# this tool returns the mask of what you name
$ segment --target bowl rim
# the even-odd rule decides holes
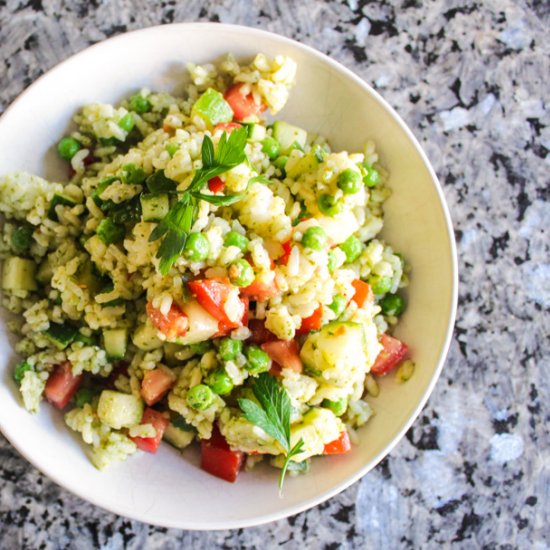
[[[171,528],[206,531],[250,527],[264,524],[293,516],[324,502],[346,489],[365,475],[393,450],[418,417],[437,383],[448,354],[456,318],[458,294],[458,260],[452,220],[439,180],[422,147],[410,129],[391,105],[373,88],[365,81],[345,66],[312,47],[277,33],[243,25],[211,22],[182,22],[149,26],[117,35],[91,45],[65,59],[44,73],[17,96],[0,116],[0,123],[27,95],[42,79],[49,78],[60,70],[65,65],[95,49],[108,48],[131,37],[156,31],[167,27],[187,29],[194,28],[208,30],[223,28],[228,31],[250,34],[251,37],[267,37],[301,50],[328,65],[335,71],[351,81],[376,99],[386,112],[399,126],[414,146],[427,169],[437,194],[444,219],[451,260],[451,304],[444,341],[439,356],[436,368],[428,385],[413,412],[401,429],[379,453],[351,475],[330,489],[283,510],[252,518],[246,522],[241,519],[219,521],[197,525],[186,521],[172,522],[152,521],[143,514],[138,512],[132,514],[118,510],[114,504],[102,502],[95,498],[91,498],[76,487],[68,487],[54,469],[43,467],[38,460],[28,454],[18,446],[9,434],[10,430],[0,423],[0,431],[10,443],[30,464],[57,484],[78,497],[116,515],[148,524]]]

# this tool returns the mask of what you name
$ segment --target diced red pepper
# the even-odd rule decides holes
[[[172,387],[176,381],[176,376],[167,368],[157,368],[145,372],[141,387],[141,394],[147,405],[151,406],[161,400],[164,396]]]
[[[242,120],[251,116],[258,116],[267,109],[267,106],[263,104],[257,104],[254,100],[252,93],[245,95],[240,92],[244,84],[238,83],[230,87],[223,96],[232,109],[236,120]]]
[[[367,303],[374,303],[374,295],[372,290],[369,284],[359,279],[357,279],[352,282],[352,284],[355,289],[355,293],[352,299],[359,307],[363,307]]]
[[[230,294],[235,287],[230,284],[229,280],[220,278],[221,279],[206,279],[191,281],[188,284],[189,289],[196,297],[199,303],[211,316],[220,321],[221,325],[220,330],[230,330],[242,326],[242,321],[237,322],[230,320],[225,311],[224,306]],[[243,305],[243,310],[241,318],[244,317],[245,304],[241,301]]]
[[[282,243],[283,251],[284,251],[283,255],[279,258],[279,263],[282,265],[287,265],[291,252],[292,248],[292,244],[291,240],[289,240]]]
[[[173,302],[166,316],[160,310],[154,307],[151,302],[148,302],[146,308],[147,313],[152,323],[157,329],[165,334],[170,340],[186,334],[189,326],[189,321],[186,315],[175,302]]]
[[[146,408],[142,417],[141,424],[150,424],[156,429],[156,436],[147,438],[141,437],[131,437],[132,441],[136,444],[138,448],[146,452],[152,453],[156,453],[162,439],[165,430],[169,423],[168,419],[160,412],[150,408]]]
[[[242,126],[242,125],[238,123],[234,122],[220,122],[215,126],[214,130],[222,130],[229,134],[232,130],[243,127]]]
[[[408,348],[406,344],[397,339],[386,334],[382,334],[380,338],[380,343],[382,344],[383,348],[378,355],[370,371],[371,373],[379,376],[384,375],[390,371],[400,363],[406,356],[408,352]]]
[[[260,344],[277,340],[277,337],[270,331],[265,327],[265,321],[258,319],[251,319],[248,324],[248,327],[251,332],[251,336],[248,338],[247,342],[255,344]]]
[[[339,438],[325,445],[323,454],[328,455],[343,454],[349,452],[351,449],[351,444],[349,438],[348,432],[345,430],[340,433]]]
[[[261,347],[269,356],[272,360],[283,368],[288,368],[298,373],[301,373],[303,369],[303,364],[299,354],[299,348],[297,343],[295,340],[287,341],[277,340],[270,342],[266,342],[261,345]]]
[[[313,313],[312,315],[306,318],[302,319],[302,323],[300,327],[296,332],[297,335],[307,334],[314,329],[315,331],[320,329],[323,315],[323,308],[322,303]]]
[[[209,189],[212,193],[217,193],[221,192],[224,188],[225,184],[222,179],[218,176],[215,176],[208,181],[208,185]]]
[[[55,366],[53,371],[50,374],[45,386],[44,393],[47,400],[59,409],[63,409],[70,401],[78,389],[83,379],[83,375],[75,376],[72,372],[72,366],[69,360]]]
[[[208,440],[201,440],[201,468],[211,474],[215,476],[230,482],[235,482],[244,459],[244,453],[239,451],[231,451],[229,446],[215,425],[211,438]]]

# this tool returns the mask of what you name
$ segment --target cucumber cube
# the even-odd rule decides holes
[[[144,405],[142,399],[133,395],[111,390],[103,390],[100,396],[97,409],[97,414],[100,420],[105,424],[114,429],[118,429],[130,427],[140,423],[143,415]]]
[[[60,350],[64,349],[73,342],[79,333],[78,329],[70,325],[65,324],[51,323],[49,328],[45,332],[45,334],[54,345]]]
[[[233,118],[233,112],[230,106],[225,100],[221,93],[213,89],[209,88],[201,95],[192,107],[192,114],[200,116],[208,123],[212,126],[214,126],[222,122],[230,122]]]
[[[259,125],[261,124],[252,123],[248,125],[248,136],[250,140],[255,141],[262,141],[266,136],[266,130],[265,126]]]
[[[142,210],[143,220],[147,222],[159,222],[167,215],[170,208],[169,196],[163,193],[161,194],[143,194],[140,198]]]
[[[36,264],[31,260],[14,256],[6,258],[3,266],[2,287],[4,290],[17,291],[34,291],[38,288],[35,278]]]
[[[294,148],[296,143],[302,150],[306,144],[307,138],[307,134],[306,130],[290,124],[284,121],[276,121],[273,125],[273,138],[279,142],[282,154],[286,154]]]
[[[128,332],[127,328],[122,328],[118,329],[103,329],[103,337],[104,347],[110,359],[120,359],[124,358],[126,351]]]
[[[57,205],[71,206],[75,206],[76,202],[70,197],[66,195],[59,193],[55,193],[51,201],[48,212],[48,218],[53,221],[58,221],[58,217],[55,209]]]

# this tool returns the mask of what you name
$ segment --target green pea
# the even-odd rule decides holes
[[[303,246],[310,249],[319,251],[325,248],[327,241],[327,237],[325,232],[323,228],[319,226],[312,226],[305,230],[301,241]]]
[[[165,147],[166,150],[169,154],[172,159],[176,153],[179,149],[180,148],[179,144],[175,143],[167,143]]]
[[[12,376],[14,381],[19,385],[20,385],[23,379],[26,372],[29,371],[33,371],[34,369],[30,364],[24,361],[16,365],[13,371]]]
[[[317,202],[320,212],[325,215],[332,217],[342,212],[343,208],[342,203],[332,196],[327,194],[324,194],[318,197]]]
[[[215,395],[211,389],[211,388],[204,384],[198,384],[189,389],[186,398],[187,402],[189,406],[196,410],[204,410],[211,406],[215,399]]]
[[[347,169],[339,174],[337,182],[337,186],[342,190],[344,194],[354,194],[358,192],[361,188],[362,183],[361,176],[355,171],[351,169]]]
[[[255,278],[255,274],[253,269],[249,262],[244,259],[238,259],[231,264],[228,270],[229,277],[232,283],[240,287],[246,287],[252,284]]]
[[[141,114],[151,111],[152,105],[148,98],[140,94],[136,94],[130,97],[129,103],[131,110]]]
[[[404,311],[406,307],[405,300],[400,296],[396,294],[388,294],[380,301],[380,305],[383,313],[390,316],[397,316],[401,315]]]
[[[258,346],[252,345],[247,347],[245,351],[245,355],[247,359],[246,368],[252,375],[259,374],[263,372],[267,372],[270,368],[271,364],[271,361],[268,354],[262,350]]]
[[[118,126],[126,132],[129,133],[133,128],[135,124],[134,119],[131,113],[127,113],[118,121]]]
[[[188,347],[190,352],[194,355],[202,355],[208,351],[211,347],[211,345],[209,341],[202,341],[204,342],[199,342],[194,344],[190,344]]]
[[[86,404],[91,402],[95,396],[95,392],[89,388],[80,388],[76,393],[74,399],[75,403],[77,407],[82,407]]]
[[[278,157],[280,150],[280,146],[279,142],[272,137],[268,136],[262,142],[262,151],[268,156],[270,160],[274,160]]]
[[[331,410],[336,416],[340,416],[344,414],[347,408],[347,401],[345,398],[341,398],[340,400],[334,401],[327,399],[323,399],[322,406]]]
[[[389,277],[385,277],[377,275],[370,275],[367,281],[370,285],[375,295],[381,295],[385,294],[389,292],[392,286],[392,279]]]
[[[366,186],[371,188],[375,187],[379,184],[380,180],[380,174],[376,169],[371,166],[367,164],[363,164],[362,166],[364,170],[363,182]]]
[[[230,246],[234,246],[238,247],[241,251],[245,252],[247,250],[249,242],[248,238],[241,234],[235,231],[231,231],[226,234],[224,241],[224,246],[228,247]]]
[[[242,352],[242,341],[230,338],[225,338],[221,340],[218,350],[219,357],[224,361],[231,361],[236,359],[238,355]]]
[[[201,233],[195,232],[189,234],[184,249],[184,254],[190,261],[202,261],[206,259],[210,251],[210,247],[208,239]]]
[[[70,161],[74,156],[81,148],[81,144],[75,139],[71,137],[65,137],[58,142],[57,149],[58,153],[64,160]]]
[[[27,251],[30,247],[32,243],[33,228],[29,225],[21,225],[14,230],[11,236],[11,245],[13,249],[16,254],[20,254]]]
[[[340,294],[334,295],[333,301],[328,307],[335,313],[336,317],[340,316],[346,308],[347,302],[344,296]]]
[[[231,392],[234,386],[233,382],[223,367],[212,372],[208,377],[206,381],[209,386],[216,394],[221,395],[225,395]]]
[[[356,237],[352,235],[341,244],[340,245],[341,250],[345,253],[346,257],[346,263],[351,263],[357,259],[361,255],[362,249],[362,244],[360,240]]]

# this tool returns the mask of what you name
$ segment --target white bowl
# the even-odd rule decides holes
[[[327,136],[335,149],[361,150],[366,140],[375,140],[382,164],[389,169],[393,194],[386,206],[384,237],[404,255],[413,268],[408,295],[408,309],[397,329],[397,336],[409,344],[418,369],[408,383],[398,386],[391,376],[383,380],[380,396],[371,402],[377,415],[360,431],[360,443],[347,455],[314,459],[309,475],[286,479],[284,498],[277,497],[276,471],[268,467],[241,474],[236,484],[228,484],[200,470],[198,450],[189,448],[182,455],[165,444],[156,455],[141,453],[101,474],[89,462],[78,439],[64,425],[61,414],[45,404],[35,417],[23,410],[9,372],[16,360],[4,321],[0,327],[0,373],[0,430],[26,459],[60,485],[94,504],[121,515],[162,526],[190,529],[221,529],[251,526],[298,513],[337,494],[372,469],[399,441],[421,410],[433,388],[444,361],[454,323],[457,289],[456,253],[451,222],[437,178],[414,136],[390,106],[371,88],[351,72],[315,50],[273,34],[249,28],[228,25],[191,23],[149,28],[110,39],[73,56],[39,79],[13,103],[0,120],[0,174],[19,169],[54,178],[63,174],[52,150],[76,111],[87,102],[113,102],[143,86],[171,91],[183,88],[186,62],[206,63],[230,51],[238,57],[251,57],[258,52],[290,55],[298,64],[297,84],[280,118]]]

